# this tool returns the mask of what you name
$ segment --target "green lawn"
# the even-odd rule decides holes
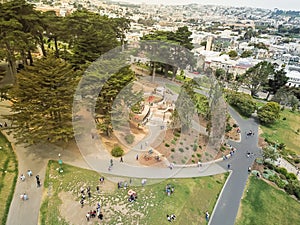
[[[13,195],[17,179],[18,173],[18,167],[16,158],[11,146],[11,145],[3,134],[0,131],[0,188],[0,221],[2,225],[5,225],[9,209]]]
[[[235,225],[293,225],[300,224],[300,203],[288,195],[284,192],[275,188],[264,181],[252,176],[251,177],[247,188],[248,192],[243,195],[245,195],[241,202],[241,206],[238,214],[238,218]]]
[[[172,91],[177,94],[181,93],[180,92],[181,87],[173,84],[170,84],[166,83],[165,86]]]
[[[115,183],[109,182],[107,178],[104,184],[110,186],[109,191],[104,189],[99,195],[93,195],[89,205],[94,206],[99,200],[102,204],[102,210],[105,217],[103,224],[148,224],[158,225],[167,224],[166,215],[174,212],[178,219],[172,223],[180,225],[185,224],[206,224],[205,219],[205,212],[208,211],[211,213],[218,196],[228,174],[201,178],[158,180],[153,181],[148,179],[147,184],[144,188],[139,186],[133,186],[140,183],[141,179],[133,179],[132,184],[130,188],[135,190],[138,195],[137,201],[133,203],[128,202],[127,190],[123,189],[118,190]],[[58,207],[63,202],[59,198],[59,192],[67,192],[72,193],[76,205],[80,199],[78,193],[81,185],[87,184],[91,186],[91,190],[95,190],[100,175],[96,172],[77,168],[69,165],[64,165],[64,173],[59,175],[57,170],[58,166],[57,162],[49,161],[45,182],[46,193],[48,193],[43,201],[41,209],[41,224],[67,224],[66,219],[61,216]],[[170,196],[165,195],[165,187],[168,183],[175,187],[174,193]],[[126,181],[129,183],[129,178],[118,178],[119,181]]]
[[[283,110],[285,111],[282,111],[280,120],[273,125],[271,126],[264,126],[260,125],[263,131],[262,137],[266,138],[275,143],[277,140],[279,144],[280,143],[284,143],[286,145],[286,149],[291,150],[295,152],[299,155],[300,153],[300,145],[299,147],[300,139],[300,134],[296,134],[297,129],[300,129],[300,113],[298,112],[294,112],[294,113],[288,110]],[[284,121],[283,118],[287,118]]]

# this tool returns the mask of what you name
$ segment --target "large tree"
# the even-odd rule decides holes
[[[39,22],[39,19],[37,11],[35,11],[33,5],[29,4],[24,0],[18,0],[14,1],[8,1],[1,4],[0,2],[0,49],[3,49],[5,53],[4,57],[8,63],[9,67],[9,72],[14,76],[17,72],[17,57],[21,56],[20,58],[24,64],[27,64],[27,58],[29,58],[32,63],[31,51],[35,49],[35,43],[33,34]]]
[[[18,75],[17,84],[12,90],[11,94],[13,103],[11,107],[12,115],[8,116],[12,121],[14,134],[18,141],[22,143],[33,144],[47,140],[52,142],[56,142],[62,140],[67,141],[73,137],[72,118],[72,104],[77,82],[77,75],[68,63],[49,55],[49,58],[44,58],[36,61],[34,66],[26,66]]]
[[[154,80],[156,67],[160,65],[166,76],[171,68],[173,75],[174,79],[179,68],[184,69],[188,66],[186,65],[195,66],[195,61],[193,55],[189,50],[193,49],[192,38],[190,39],[191,33],[186,26],[183,27],[179,27],[176,32],[166,31],[156,31],[152,33],[146,35],[142,37],[142,41],[147,41],[144,47],[150,49],[151,54],[150,58],[152,66],[152,75]],[[161,63],[162,59],[171,63],[169,64],[165,63]]]
[[[132,88],[131,82],[135,79],[135,75],[133,71],[127,66],[126,66],[110,77],[105,83],[101,89],[99,96],[97,100],[96,108],[97,118],[96,118],[99,123],[99,128],[108,136],[110,136],[113,130],[112,121],[112,115],[116,123],[117,118],[116,113],[117,115],[117,107],[113,107],[116,102],[114,101],[118,101],[118,106],[122,105],[124,108],[132,103],[131,100],[134,102],[133,97],[137,94],[133,92],[131,86]],[[124,90],[126,86],[126,92]]]
[[[281,70],[277,70],[274,72],[274,76],[273,79],[269,79],[269,91],[274,94],[276,94],[277,91],[286,84],[289,78],[286,76],[286,72],[285,72],[284,68],[279,69]]]
[[[242,77],[243,83],[249,88],[251,92],[251,96],[253,96],[259,92],[263,86],[267,84],[269,76],[274,74],[274,67],[272,63],[265,61],[263,61],[248,69],[244,75]]]
[[[279,103],[273,102],[269,102],[264,105],[264,106],[259,109],[258,110],[257,114],[260,121],[261,122],[268,125],[272,124],[277,121],[280,117],[280,112],[281,112]]]

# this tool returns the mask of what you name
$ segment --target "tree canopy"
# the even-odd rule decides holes
[[[56,142],[61,140],[66,141],[73,138],[72,117],[72,109],[73,97],[75,92],[75,88],[77,84],[77,73],[72,69],[70,65],[61,59],[57,59],[53,56],[48,57],[36,61],[34,66],[27,66],[19,73],[17,82],[11,93],[13,103],[11,109],[13,114],[9,116],[13,123],[12,129],[17,140],[30,145],[36,143],[47,140],[52,142]]]
[[[273,75],[274,71],[274,67],[272,63],[265,61],[263,61],[248,69],[244,75],[242,77],[243,83],[249,88],[251,92],[251,96],[253,96],[258,93],[258,91],[262,89],[262,87],[268,83],[268,79],[270,75]]]
[[[272,124],[277,121],[280,117],[280,113],[281,111],[280,106],[278,103],[274,102],[269,102],[264,105],[264,106],[259,109],[258,110],[257,114],[260,121],[261,122],[268,125],[268,124]]]

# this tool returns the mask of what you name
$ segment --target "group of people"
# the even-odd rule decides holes
[[[5,127],[7,127],[8,126],[6,122],[5,121],[3,125],[0,121],[0,128]]]
[[[80,202],[82,208],[84,206],[85,196],[85,189],[86,188],[82,187],[80,189],[81,197],[81,199]],[[89,185],[86,190],[87,192],[88,198],[91,198],[91,191]],[[96,188],[98,192],[100,191],[99,186],[96,187]]]
[[[175,214],[170,214],[172,215],[167,215],[167,218],[168,222],[171,222],[176,220],[176,218]]]
[[[88,222],[91,218],[96,218],[96,217],[101,220],[103,220],[103,213],[101,211],[101,206],[99,202],[97,204],[96,210],[91,210],[86,214],[86,218]]]
[[[25,191],[24,193],[20,195],[20,199],[23,200],[28,200],[28,193],[27,195]],[[36,175],[37,188],[38,187],[42,186],[41,185],[41,183],[39,175]],[[20,176],[20,178],[21,182],[25,182],[26,178],[26,176],[22,173]],[[33,176],[33,174],[31,170],[29,170],[31,169],[27,170],[27,174],[29,178]]]
[[[173,187],[169,184],[167,184],[165,190],[167,195],[169,196],[174,193],[174,187]]]

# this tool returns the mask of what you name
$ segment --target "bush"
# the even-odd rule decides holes
[[[176,141],[174,140],[173,140],[170,142],[174,145],[176,145]]]
[[[126,139],[124,140],[128,143],[126,144],[132,144],[134,141],[134,137],[135,139],[134,135],[130,134],[127,134],[124,139]]]
[[[119,146],[116,146],[112,149],[111,154],[112,156],[116,157],[120,157],[124,154],[124,150]]]
[[[297,176],[293,173],[287,173],[286,175],[286,179],[289,180],[297,180]]]
[[[193,151],[197,151],[198,146],[199,145],[195,144],[193,146]]]
[[[231,131],[232,129],[231,125],[228,123],[226,123],[225,133],[226,131],[226,133]]]
[[[184,151],[184,149],[183,148],[179,148],[179,150],[182,154]]]
[[[286,177],[288,173],[286,169],[281,167],[275,167],[275,171],[279,173],[284,175]]]
[[[167,143],[165,143],[165,147],[169,147],[171,146]]]
[[[295,164],[296,164],[300,163],[300,159],[298,158],[296,159],[294,159]]]
[[[173,148],[172,147],[171,152],[175,152],[175,148]]]

